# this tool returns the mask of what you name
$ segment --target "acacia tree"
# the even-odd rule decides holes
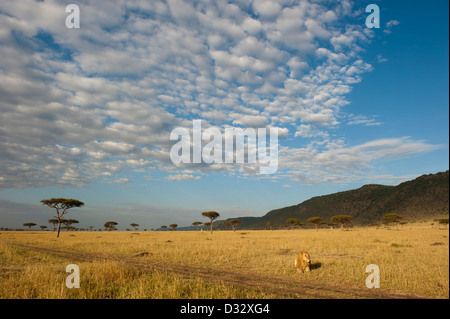
[[[241,220],[235,219],[232,220],[228,223],[230,223],[233,230],[234,231],[236,231],[237,227],[241,222]]]
[[[268,230],[272,230],[272,227],[276,224],[274,222],[270,221],[268,222],[267,222],[266,226],[270,229]]]
[[[139,224],[133,223],[129,225],[132,226],[136,232],[138,230]]]
[[[195,226],[197,231],[198,231],[198,229],[199,225],[203,224],[203,223],[199,221],[196,221],[191,224],[194,226]]]
[[[61,223],[65,225],[63,228],[67,231],[70,230],[75,230],[76,228],[71,224],[75,224],[79,223],[79,221],[74,219],[63,219],[65,220],[61,220]]]
[[[176,231],[175,230],[178,225],[176,224],[171,224],[168,226],[172,228],[172,231]]]
[[[225,230],[227,230],[230,225],[232,226],[230,222],[228,221],[223,221],[222,223],[224,227]]]
[[[50,198],[52,199],[42,200],[41,201],[42,204],[51,208],[55,208],[57,213],[55,217],[58,221],[57,238],[59,238],[60,231],[61,225],[61,221],[63,218],[65,214],[67,214],[69,209],[72,208],[84,206],[84,203],[75,199],[57,198]]]
[[[211,235],[213,231],[213,221],[219,217],[221,215],[217,212],[213,211],[209,211],[207,212],[202,212],[202,216],[209,218],[210,220],[211,228],[210,226]]]
[[[307,220],[307,222],[308,222],[314,225],[316,229],[317,230],[320,224],[322,224],[324,222],[321,217],[312,217]]]
[[[291,229],[294,229],[295,226],[300,226],[304,224],[297,218],[290,218],[286,220],[286,224],[287,224],[291,226]]]
[[[57,230],[56,229],[56,225],[58,224],[58,219],[51,219],[47,221],[49,222],[47,223],[49,223],[53,225],[53,231]]]
[[[389,214],[385,214],[382,219],[382,223],[386,225],[393,224],[397,226],[397,224],[401,221],[403,217],[398,214],[394,213],[387,213]]]
[[[31,223],[24,223],[23,226],[28,227],[29,227],[29,230],[31,230],[31,227],[38,225],[35,223],[29,222]]]
[[[333,223],[340,224],[342,229],[345,225],[346,226],[352,222],[352,216],[348,215],[334,215],[336,216],[332,216],[331,221]]]
[[[118,229],[114,226],[118,225],[118,223],[113,221],[109,221],[104,224],[105,230],[109,231],[116,230]]]

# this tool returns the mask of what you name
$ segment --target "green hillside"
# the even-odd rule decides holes
[[[321,217],[324,221],[329,222],[332,216],[345,214],[353,216],[353,224],[367,224],[380,221],[386,213],[396,213],[403,216],[407,220],[446,215],[449,211],[449,171],[433,174],[423,175],[413,180],[402,183],[396,186],[374,185],[375,184],[365,185],[357,189],[312,198],[296,205],[273,210],[261,217],[243,218],[239,229],[250,228],[264,228],[268,222],[273,222],[277,225],[283,225],[288,218],[296,218],[305,223],[309,217]]]

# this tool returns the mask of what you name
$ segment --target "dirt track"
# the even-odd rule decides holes
[[[276,298],[295,298],[326,299],[400,299],[425,298],[422,296],[407,294],[403,294],[382,289],[355,288],[305,281],[296,280],[252,274],[188,265],[170,263],[152,260],[147,258],[140,258],[139,255],[124,257],[73,251],[30,245],[25,245],[11,244],[11,246],[32,251],[49,254],[65,258],[69,258],[73,261],[91,262],[104,260],[120,262],[126,267],[136,268],[142,271],[156,271],[169,274],[172,273],[187,279],[192,278],[199,278],[206,281],[213,282],[221,282],[238,286],[261,290],[276,295]]]

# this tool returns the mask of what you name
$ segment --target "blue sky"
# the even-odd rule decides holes
[[[80,221],[80,227],[101,228],[106,221],[116,220],[120,229],[130,228],[130,222],[149,229],[172,223],[185,226],[202,219],[201,211],[216,210],[225,218],[244,216],[261,216],[273,209],[296,204],[311,197],[359,187],[368,183],[395,185],[420,175],[447,170],[449,158],[448,39],[448,1],[298,1],[294,0],[190,1],[73,1],[80,7],[80,29],[66,29],[65,1],[2,1],[0,8],[0,227],[17,228],[27,221],[43,225],[55,214],[39,204],[39,200],[54,197],[72,197],[85,202],[85,207],[73,210],[69,216]],[[270,175],[258,174],[258,164],[173,164],[168,154],[175,142],[168,138],[175,127],[192,128],[192,119],[201,119],[204,127],[276,128],[279,138],[278,172]],[[365,7],[372,2],[380,7],[380,29],[370,29],[365,26]]]

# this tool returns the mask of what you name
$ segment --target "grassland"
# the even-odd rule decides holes
[[[422,223],[395,229],[355,228],[345,231],[338,229],[318,229],[249,231],[185,232],[176,231],[154,232],[63,232],[58,240],[53,232],[0,232],[0,298],[224,298],[449,298],[449,230]],[[312,259],[312,271],[308,273],[298,273],[294,270],[293,261],[300,249],[310,252]],[[368,289],[365,285],[367,264],[377,264],[380,268],[380,289]],[[80,288],[67,288],[64,281],[68,275],[65,271],[67,264],[77,264],[80,269]]]

